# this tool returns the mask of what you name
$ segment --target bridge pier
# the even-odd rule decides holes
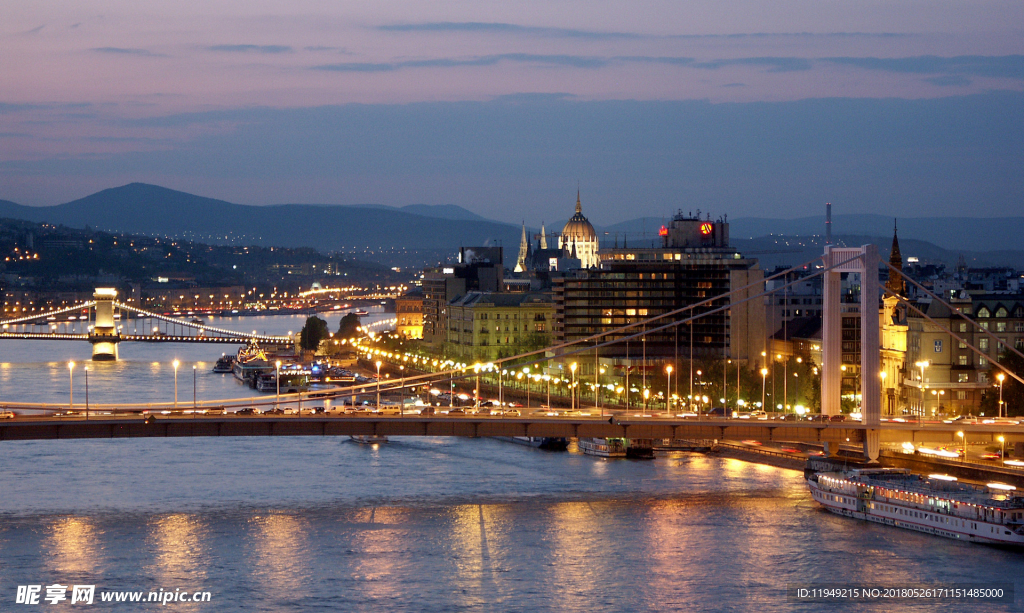
[[[116,288],[97,288],[93,296],[95,305],[95,317],[94,326],[89,335],[89,340],[93,347],[93,361],[115,361],[118,357],[118,345],[120,338],[114,317],[114,304],[117,294]]]

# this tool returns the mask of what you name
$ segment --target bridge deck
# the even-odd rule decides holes
[[[22,417],[0,423],[0,441],[52,439],[143,437],[222,436],[333,436],[356,435],[421,436],[468,436],[601,437],[742,440],[862,444],[867,428],[859,423],[790,423],[741,420],[680,420],[614,417],[598,418],[535,417],[511,418],[468,416],[451,417],[391,416],[244,416],[228,415],[206,416],[135,416],[114,415],[91,417],[88,421],[80,417]],[[967,425],[958,427],[946,425],[887,424],[879,431],[882,442],[902,442],[956,444],[960,441],[956,431],[964,431],[971,443],[994,442],[1003,434],[1007,441],[1024,441],[1024,426]]]

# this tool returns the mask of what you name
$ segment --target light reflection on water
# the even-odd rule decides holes
[[[1024,557],[1020,553],[972,545],[831,516],[816,509],[800,473],[713,456],[673,453],[652,461],[602,460],[571,453],[549,453],[488,439],[398,438],[374,448],[334,437],[143,439],[0,442],[0,600],[18,585],[61,582],[95,583],[99,589],[201,589],[213,591],[213,601],[182,611],[581,611],[819,611],[821,606],[786,603],[786,584],[857,579],[860,583],[1013,581],[1024,573]],[[166,359],[141,359],[133,366],[115,363],[110,367],[162,381],[170,371]],[[32,367],[63,382],[62,363],[42,360]],[[889,603],[858,603],[851,611],[893,611]],[[900,611],[942,610],[933,603],[900,603]],[[0,366],[0,379],[8,390],[10,372],[24,366]],[[1013,605],[985,605],[985,611],[1014,611]],[[144,393],[124,387],[120,394]]]
[[[66,403],[72,390],[74,404],[85,406],[85,366],[89,368],[89,399],[91,404],[115,404],[121,402],[166,402],[174,400],[174,359],[181,361],[177,376],[179,404],[191,402],[193,397],[193,378],[192,365],[196,366],[195,379],[195,395],[198,400],[255,396],[259,394],[237,382],[231,374],[211,373],[212,366],[223,353],[235,353],[239,346],[231,344],[194,344],[127,342],[119,344],[119,360],[95,362],[91,361],[91,344],[83,341],[39,341],[4,339],[0,341],[0,403],[7,401]],[[301,329],[307,315],[280,315],[261,317],[213,317],[207,323],[228,329],[246,332],[254,329],[271,334],[284,334]],[[318,314],[327,321],[330,330],[337,330],[341,314]],[[383,314],[372,313],[362,319],[368,322],[382,318]],[[73,376],[68,369],[68,361],[75,361]]]

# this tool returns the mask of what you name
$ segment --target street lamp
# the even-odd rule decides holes
[[[377,373],[376,399],[376,408],[379,413],[380,407],[380,368],[383,363],[379,360],[375,362]]]
[[[955,434],[962,439],[963,449],[963,461],[966,462],[967,460],[967,446],[965,434],[963,431],[959,431]]]
[[[762,376],[762,397],[761,410],[764,410],[765,404],[766,379],[768,372],[768,368],[763,368],[759,371]]]
[[[571,410],[576,411],[576,378],[577,362],[572,362],[570,368],[572,375],[571,403]]]
[[[280,373],[281,361],[279,360],[275,362],[276,370],[276,392],[275,409],[279,409],[280,399]]]
[[[176,411],[178,404],[178,397],[177,374],[180,363],[176,358],[173,362],[174,376],[174,408]]]
[[[673,369],[672,365],[667,365],[666,368],[667,376],[666,399],[667,410],[671,413],[670,401],[671,403],[671,377]]]
[[[480,375],[481,363],[475,363],[473,367],[476,375],[475,404],[475,408],[479,413],[480,403]]]
[[[84,369],[85,375],[85,399],[86,408],[85,419],[88,420],[89,416],[89,406],[88,377],[89,367],[85,365]]]
[[[1004,417],[1003,412],[1003,385],[1005,378],[1005,374],[1001,372],[996,375],[996,377],[999,382],[999,388],[1000,392],[999,401],[999,417]]]
[[[646,414],[648,410],[648,404],[650,393],[650,389],[645,387],[643,391],[644,403],[644,414]]]
[[[69,413],[73,407],[73,371],[75,364],[72,360],[68,362],[69,374]]]
[[[196,365],[193,365],[193,410],[195,411],[197,407],[196,388]]]
[[[997,439],[1001,444],[1001,452],[1000,456],[1001,464],[1005,467],[1005,437],[1002,435],[998,435]]]
[[[916,367],[920,368],[921,373],[920,377],[921,413],[920,413],[922,420],[925,412],[925,401],[924,378],[925,367],[929,366],[929,361],[919,361],[915,363]]]

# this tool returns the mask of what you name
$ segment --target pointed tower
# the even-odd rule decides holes
[[[905,282],[902,276],[891,269],[890,268],[885,286],[887,290],[893,294],[903,296],[905,292]],[[902,273],[902,264],[903,262],[899,246],[896,225],[894,220],[894,234],[889,261],[890,265]]]
[[[559,237],[559,249],[566,251],[573,250],[576,255],[571,257],[580,259],[582,268],[594,268],[600,265],[598,254],[599,247],[597,234],[593,226],[582,213],[580,194],[578,189],[575,213],[564,227]]]
[[[513,272],[520,273],[526,271],[526,264],[529,253],[529,242],[527,238],[526,229],[524,220],[523,224],[519,252],[516,265]]]
[[[545,226],[543,221],[540,232],[540,249],[545,250],[549,247],[547,247],[546,233]]]

